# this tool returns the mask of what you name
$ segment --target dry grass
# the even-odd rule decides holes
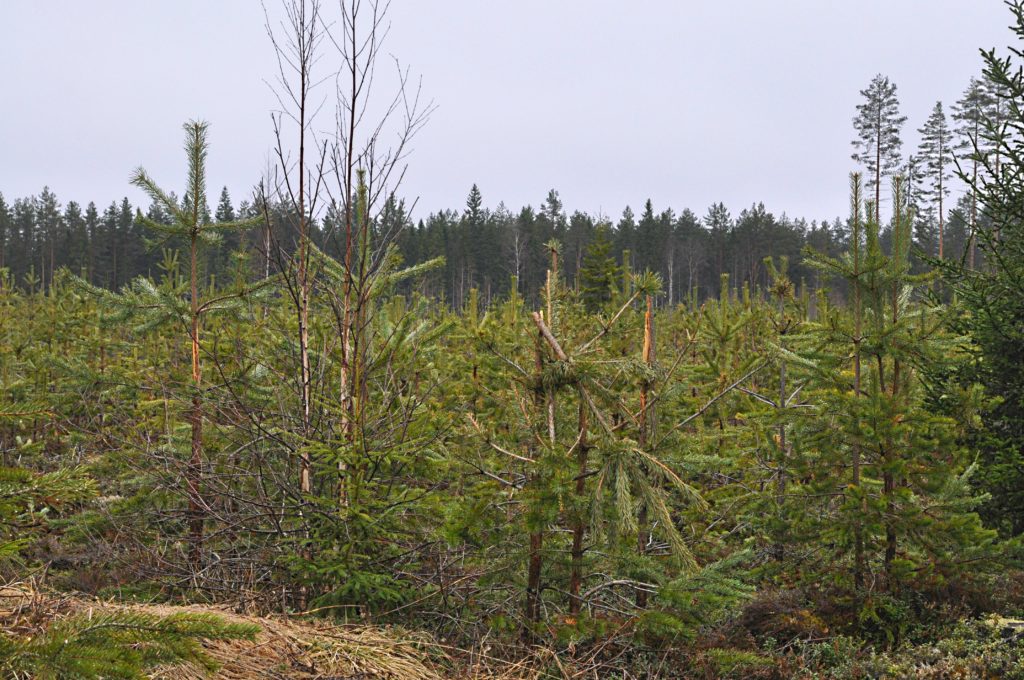
[[[24,637],[36,635],[57,620],[76,615],[105,612],[139,611],[162,616],[185,612],[215,614],[227,622],[256,624],[260,629],[254,640],[208,641],[202,647],[221,666],[213,677],[228,680],[259,679],[282,680],[440,680],[454,677],[463,680],[547,680],[560,677],[586,680],[603,676],[592,663],[572,664],[551,649],[525,646],[496,656],[484,639],[470,651],[448,646],[425,634],[417,634],[395,628],[363,625],[337,625],[321,619],[239,614],[229,606],[142,604],[125,604],[78,595],[55,593],[34,588],[31,584],[19,583],[0,587],[0,633]],[[209,677],[200,668],[185,665],[159,669],[149,676],[155,680],[198,680]]]
[[[261,617],[240,615],[225,607],[150,605],[126,605],[68,595],[49,594],[21,584],[0,588],[0,630],[9,634],[32,635],[59,618],[92,612],[140,611],[160,615],[188,612],[213,613],[230,622],[257,624],[261,630],[255,639],[205,643],[204,648],[221,666],[215,677],[230,680],[260,678],[277,679],[366,680],[439,680],[450,675],[439,669],[444,659],[435,650],[430,659],[424,650],[432,644],[428,638],[417,638],[393,629],[369,626],[337,626],[321,621],[298,621],[280,617]],[[199,680],[206,677],[201,669],[187,666],[159,669],[151,678],[162,680]]]

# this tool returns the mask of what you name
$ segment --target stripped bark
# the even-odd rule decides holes
[[[654,423],[653,413],[649,411],[651,382],[645,377],[641,384],[638,444],[641,450],[646,451],[648,445],[653,439],[652,435]],[[642,352],[642,360],[650,370],[653,365],[655,358],[655,344],[653,320],[652,296],[646,295],[646,309],[644,317],[644,330]],[[641,557],[646,554],[648,544],[651,536],[648,520],[647,507],[643,506],[639,512],[637,545],[638,553]],[[648,591],[639,587],[635,592],[635,600],[638,608],[646,608],[648,600]]]

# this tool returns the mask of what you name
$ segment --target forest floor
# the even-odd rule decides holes
[[[57,620],[71,616],[104,612],[137,611],[163,616],[185,612],[215,614],[226,622],[255,624],[261,629],[253,640],[207,641],[202,647],[221,666],[212,677],[232,680],[249,678],[344,680],[438,680],[451,677],[510,680],[537,677],[514,664],[481,659],[461,650],[448,648],[429,636],[389,627],[335,624],[319,619],[297,619],[280,616],[258,616],[241,613],[228,606],[145,604],[125,604],[74,594],[64,594],[41,591],[26,585],[0,587],[0,630],[25,637],[37,635]],[[210,677],[200,668],[186,665],[158,669],[149,676],[157,680],[197,680]]]
[[[211,674],[198,665],[161,666],[146,676],[155,680],[249,679],[296,680],[540,680],[550,678],[609,678],[608,670],[617,666],[615,677],[630,678],[752,679],[765,680],[834,678],[844,680],[879,678],[914,680],[993,677],[1024,680],[1024,620],[991,615],[948,626],[944,633],[885,652],[872,650],[863,641],[841,635],[787,654],[750,653],[724,666],[707,656],[716,649],[693,649],[666,665],[666,658],[654,666],[620,660],[604,665],[585,653],[576,658],[543,646],[524,645],[502,651],[498,641],[478,641],[472,649],[462,649],[432,635],[399,627],[332,622],[322,618],[248,614],[230,605],[186,605],[125,603],[76,593],[59,593],[20,583],[0,587],[0,632],[12,637],[34,638],[65,618],[135,612],[163,617],[183,613],[214,614],[226,623],[257,625],[259,632],[251,639],[204,641],[203,650],[220,667]]]

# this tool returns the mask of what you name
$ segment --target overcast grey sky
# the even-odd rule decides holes
[[[540,204],[550,187],[559,190],[566,208],[617,217],[627,203],[638,209],[649,196],[657,209],[688,207],[702,216],[711,202],[722,201],[734,212],[762,200],[773,213],[821,219],[846,214],[853,114],[860,92],[879,71],[895,81],[905,116],[904,153],[917,147],[917,131],[937,99],[951,105],[982,66],[977,49],[1011,44],[1010,13],[1000,0],[496,0],[392,0],[387,50],[422,76],[424,92],[438,107],[414,145],[402,194],[419,200],[415,218],[442,208],[462,208],[471,183],[479,184],[486,206]],[[184,182],[181,123],[196,116],[211,122],[210,194],[227,184],[236,204],[259,178],[273,142],[269,111],[276,105],[268,86],[276,67],[257,0],[0,0],[0,192],[9,200],[51,187],[61,201],[108,203],[125,195],[137,203],[142,196],[127,183],[130,171],[141,164],[164,186],[179,191]],[[278,0],[266,0],[273,14]],[[324,0],[331,14],[335,0]]]

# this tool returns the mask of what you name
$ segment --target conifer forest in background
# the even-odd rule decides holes
[[[415,134],[437,113],[407,76],[388,92],[372,80],[372,67],[385,51],[386,2],[284,0],[285,22],[267,29],[281,67],[271,138],[278,163],[242,198],[206,185],[206,154],[217,124],[184,123],[184,152],[179,177],[152,177],[142,163],[129,179],[151,202],[62,203],[54,190],[0,201],[0,678],[132,678],[178,663],[217,672],[202,646],[254,636],[256,629],[205,614],[69,616],[30,636],[2,609],[4,587],[167,605],[227,605],[246,612],[330,621],[341,631],[380,625],[408,637],[449,677],[506,677],[737,678],[1024,677],[1024,322],[1024,74],[1024,2],[1007,2],[1011,49],[984,53],[958,101],[903,115],[895,82],[880,74],[868,82],[853,117],[849,200],[842,217],[793,218],[756,206],[713,205],[703,213],[644,202],[614,218],[564,210],[555,188],[536,206],[488,208],[476,184],[461,205],[413,221],[400,183]],[[342,87],[332,135],[313,135],[308,117],[324,69]],[[372,98],[393,103],[372,123],[362,115]],[[917,149],[902,148],[908,124],[921,133]]]

